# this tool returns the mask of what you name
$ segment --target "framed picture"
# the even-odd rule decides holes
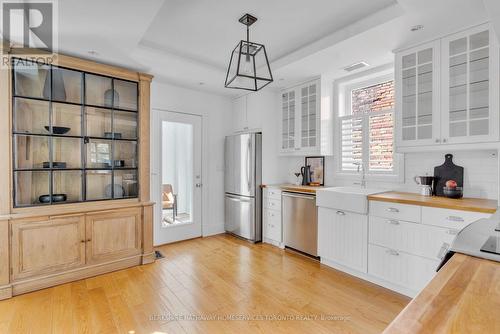
[[[311,172],[311,183],[316,183],[322,186],[324,186],[324,163],[325,157],[323,156],[313,156],[311,157],[306,157],[305,160],[305,166],[310,166]]]

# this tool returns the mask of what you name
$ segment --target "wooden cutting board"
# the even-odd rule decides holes
[[[452,160],[454,156],[451,154],[445,154],[445,161],[442,165],[434,167],[434,176],[436,177],[434,190],[436,196],[444,196],[443,189],[447,180],[452,180],[456,181],[458,187],[463,187],[464,168],[460,166],[455,165]]]

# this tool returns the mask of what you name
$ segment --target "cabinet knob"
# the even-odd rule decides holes
[[[91,239],[90,238],[85,241],[87,242],[91,242]]]
[[[445,143],[447,142],[447,141],[446,137],[445,139],[442,140],[444,144]]]
[[[441,140],[437,138],[435,140],[436,143],[440,143]]]
[[[336,212],[337,215],[341,215],[344,216],[345,214],[345,212],[339,210],[339,211]]]
[[[399,221],[395,220],[388,220],[389,223],[393,225],[400,225]]]
[[[87,241],[85,240],[81,240],[81,243],[85,243]]]

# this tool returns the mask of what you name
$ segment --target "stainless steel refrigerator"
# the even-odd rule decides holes
[[[261,195],[262,153],[262,137],[261,133],[248,133],[236,135],[227,136],[225,140],[225,231],[253,242],[258,242],[262,240],[262,217],[261,213],[262,201]]]

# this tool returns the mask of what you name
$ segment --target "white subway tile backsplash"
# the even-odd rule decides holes
[[[448,153],[453,154],[453,160],[455,164],[464,167],[464,196],[481,198],[498,199],[498,154],[496,150],[478,150],[474,151],[455,151],[406,153],[404,158],[405,162],[405,168],[404,183],[376,182],[368,181],[366,186],[386,189],[410,192],[419,192],[420,188],[414,181],[414,177],[418,175],[433,175],[434,167],[440,165],[444,162],[444,155]],[[304,157],[285,157],[280,160],[283,173],[283,182],[293,182],[295,178],[292,172],[299,171],[304,162]],[[353,180],[335,179],[334,174],[334,158],[327,157],[325,163],[325,181],[327,186],[339,186],[352,185]]]

